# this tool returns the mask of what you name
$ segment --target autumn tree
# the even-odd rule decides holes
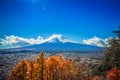
[[[53,55],[49,57],[48,56],[47,60],[43,53],[42,51],[34,60],[30,60],[28,63],[26,60],[22,60],[19,64],[18,62],[18,66],[17,64],[16,67],[15,67],[10,75],[8,80],[85,80],[83,74],[81,73],[85,72],[83,70],[83,66],[78,66],[78,64],[73,60],[68,60],[64,59],[64,57],[62,55],[54,56]]]
[[[12,71],[8,79],[9,80],[29,80],[28,77],[28,63],[24,58],[22,61],[18,63]]]
[[[107,79],[112,80],[120,80],[120,70],[118,68],[114,67],[113,69],[107,72]]]
[[[57,58],[58,57],[52,56],[50,57],[49,57],[46,63],[47,71],[47,75],[49,76],[46,76],[50,79],[48,80],[59,80],[57,79],[59,74],[58,69],[59,64],[60,64]]]
[[[100,77],[98,76],[96,76],[91,79],[89,80],[100,80]]]
[[[29,65],[29,69],[28,67],[29,71],[29,80],[38,80],[37,77],[37,71],[38,65],[36,64],[34,60],[30,60]]]
[[[37,74],[38,80],[44,80],[45,74],[45,69],[46,65],[45,67],[46,63],[46,58],[43,53],[42,51],[37,57],[36,60],[37,66],[38,64],[37,69]]]
[[[67,79],[74,80],[77,78],[79,71],[80,70],[78,66],[74,60],[71,61],[67,60],[66,61],[66,67]]]
[[[65,60],[62,55],[57,55],[59,56],[53,56],[49,57],[46,63],[46,65],[48,72],[48,76],[49,80],[80,80],[79,78],[79,74],[78,76],[79,73],[79,69],[80,71],[78,64],[76,64],[76,63],[73,59],[72,61],[68,60]]]

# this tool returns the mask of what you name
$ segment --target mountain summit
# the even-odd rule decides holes
[[[18,51],[33,51],[37,52],[44,51],[61,51],[59,52],[67,51],[71,51],[76,52],[74,51],[79,52],[95,52],[102,51],[103,49],[102,47],[87,45],[88,44],[83,44],[77,43],[67,39],[60,34],[55,34],[51,36],[48,36],[50,37],[44,39],[44,38],[39,36],[37,39],[24,39],[20,37],[16,36],[11,36],[10,39],[8,36],[6,40],[3,41],[6,41],[2,43],[5,43],[6,42],[12,45],[14,44],[15,45],[22,44],[20,43],[24,44],[29,44],[26,46],[26,45],[24,46],[26,47],[22,46],[18,48],[12,48],[12,49],[10,48],[5,51],[9,51],[13,52]],[[12,42],[10,42],[10,43],[8,42],[12,40]],[[9,41],[8,40],[9,38]]]

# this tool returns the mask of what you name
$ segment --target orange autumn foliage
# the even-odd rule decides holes
[[[73,59],[72,61],[64,59],[65,58],[61,55],[55,56],[51,56],[47,58],[45,57],[43,53],[40,53],[36,58],[36,59],[28,61],[24,60],[22,61],[17,65],[15,67],[12,71],[12,72],[9,77],[8,80],[80,80],[84,78],[84,76],[82,74],[83,72],[81,67],[77,65],[75,61]]]
[[[112,80],[120,80],[120,70],[118,68],[114,67],[113,69],[107,72],[107,79]]]
[[[46,58],[43,53],[42,51],[39,55],[38,53],[38,56],[36,58],[37,70],[36,74],[37,76],[37,80],[45,80],[44,77],[45,79],[45,74],[46,62]]]
[[[9,77],[8,76],[8,80],[29,80],[28,77],[29,79],[28,73],[29,75],[28,68],[28,63],[24,58],[22,61],[18,63],[12,71]]]
[[[29,71],[29,80],[37,80],[37,75],[36,77],[37,73],[37,69],[38,65],[34,62],[36,61],[30,60],[29,65],[29,69],[28,67]]]
[[[120,70],[118,68],[114,67],[114,68],[107,72],[106,75],[107,76],[96,76],[90,79],[87,80],[120,80]]]
[[[106,76],[98,76],[92,77],[93,76],[88,77],[84,75],[86,75],[85,73],[86,68],[84,64],[78,65],[74,60],[70,60],[64,59],[64,57],[62,55],[54,56],[53,55],[47,58],[45,57],[43,53],[40,53],[36,58],[36,59],[28,61],[27,61],[24,59],[15,66],[8,78],[8,80],[105,80],[103,79],[108,80],[120,80],[120,71],[119,69],[115,67],[109,71],[107,72]]]
[[[92,80],[101,80],[99,76],[96,76],[91,79]]]

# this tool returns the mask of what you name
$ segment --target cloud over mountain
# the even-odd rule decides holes
[[[7,35],[4,39],[0,38],[0,45],[6,46],[10,47],[8,46],[13,47],[11,46],[15,47],[18,47],[30,45],[39,44],[47,42],[54,42],[56,38],[57,39],[59,40],[59,41],[64,43],[65,42],[69,42],[71,41],[66,39],[60,34],[54,34],[44,39],[43,37],[39,36],[35,39],[36,38],[25,38],[13,35],[8,36]]]
[[[36,38],[25,38],[13,35],[7,36],[4,38],[0,38],[0,48],[10,48],[21,47],[30,45],[41,44],[46,42],[51,43],[57,42],[58,41],[63,43],[67,42],[80,43],[82,42],[76,42],[65,38],[63,35],[59,34],[54,34],[46,38],[44,38],[40,36],[39,36]],[[108,42],[107,42],[109,38],[107,38],[103,39],[95,36],[89,39],[83,39],[82,45],[83,44],[84,44],[96,46],[103,47],[108,46]]]
[[[84,39],[83,42],[85,44],[97,46],[102,47],[108,46],[108,39],[111,37],[107,38],[104,39],[100,38],[99,38],[95,36],[92,38],[88,39]]]

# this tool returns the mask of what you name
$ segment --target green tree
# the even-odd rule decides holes
[[[120,30],[116,30],[118,31],[113,31],[113,33],[114,33],[118,36],[115,38],[111,38],[109,41],[109,46],[106,51],[105,56],[105,65],[109,67],[108,69],[112,69],[112,68],[116,67],[120,69]],[[119,26],[119,28],[120,28],[120,27]]]
[[[105,75],[105,72],[110,70],[115,67],[119,69],[120,69],[120,30],[115,30],[117,31],[113,31],[113,33],[117,35],[115,38],[111,38],[108,40],[109,46],[107,47],[105,52],[104,53],[104,57],[100,62],[100,64],[95,65],[91,68],[92,70],[92,75],[94,76]],[[120,29],[120,27],[118,28]]]
[[[98,65],[95,67],[93,67],[97,70],[93,73],[96,73],[98,75],[105,75],[105,72],[110,70],[115,67],[119,69],[120,69],[120,30],[116,30],[118,31],[113,31],[113,33],[117,35],[115,38],[111,38],[108,40],[109,46],[110,47],[107,47],[105,52],[103,60],[102,60],[100,65]]]

